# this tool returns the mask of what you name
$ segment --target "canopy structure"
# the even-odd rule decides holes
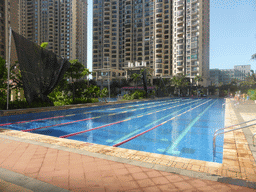
[[[62,78],[63,78],[64,74],[71,65],[67,59],[63,58],[48,50],[43,48],[13,31],[12,32],[14,38],[18,59],[19,61],[23,84],[24,92],[27,101],[30,105],[34,101],[40,101],[52,103],[47,96],[52,92]]]

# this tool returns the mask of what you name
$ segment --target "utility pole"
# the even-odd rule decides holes
[[[9,33],[9,46],[8,61],[8,75],[7,90],[7,111],[9,108],[9,88],[10,74],[10,62],[11,48],[11,37],[12,31],[10,26]]]
[[[107,69],[109,69],[108,76],[108,86],[109,96],[109,100],[110,98],[110,78],[109,80],[110,76],[109,74],[110,72],[110,68]],[[108,64],[109,65],[108,60],[108,56],[107,58],[107,66]],[[109,67],[109,66],[108,66],[108,67]]]

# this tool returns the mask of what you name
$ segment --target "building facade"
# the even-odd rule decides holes
[[[235,67],[234,65],[235,76],[237,79],[241,81],[245,80],[245,79],[249,74],[250,76],[251,70],[251,65],[236,65]]]
[[[38,0],[20,0],[17,5],[17,1],[11,0],[11,4],[15,4],[17,11],[15,12],[10,9],[10,22],[15,18],[17,19],[17,23],[11,23],[12,29],[22,35],[26,38],[38,44],[39,45],[44,42],[48,42],[47,49],[62,57],[66,58],[69,60],[76,59],[80,62],[87,68],[87,6],[87,0],[76,0],[72,1],[68,0],[46,0],[42,1]]]
[[[20,5],[18,1],[18,4],[16,0],[6,0],[5,3],[5,57],[6,61],[8,61],[9,53],[9,39],[10,31],[9,29],[11,26],[12,30],[13,30],[20,33],[19,22],[20,17],[19,16],[20,11],[19,7]],[[10,60],[11,64],[13,64],[18,60],[16,52],[16,49],[13,37],[11,37],[11,47]]]
[[[200,74],[205,80],[208,76],[209,64],[209,0],[178,0],[138,0],[134,1],[130,0],[93,0],[93,70],[100,73],[105,69],[115,69],[116,71],[124,70],[124,73],[117,73],[113,70],[110,75],[113,79],[117,76],[128,77],[125,71],[129,68],[144,66],[153,69],[153,77],[169,77],[180,74],[188,76],[192,78]]]
[[[5,2],[4,0],[0,0],[0,57],[4,58],[5,60]]]
[[[210,10],[209,0],[174,0],[173,13],[173,75],[182,74],[193,79],[196,75],[200,75],[203,79],[203,84],[207,85],[209,74],[209,29],[210,31],[209,18]]]
[[[234,69],[210,69],[210,79],[211,85],[219,85],[220,83],[227,84],[231,83],[232,79],[235,79],[239,81],[244,81],[247,76],[250,75],[251,71],[251,65],[236,65],[235,64]]]

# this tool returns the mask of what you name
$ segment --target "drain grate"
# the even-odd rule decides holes
[[[195,149],[189,148],[182,148],[181,153],[194,154],[195,153]]]

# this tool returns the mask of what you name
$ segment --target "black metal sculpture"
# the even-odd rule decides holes
[[[43,48],[13,31],[12,32],[14,39],[22,77],[24,93],[27,101],[30,105],[33,102],[47,102],[52,104],[51,100],[47,97],[54,89],[58,84],[63,77],[65,72],[71,66],[68,60],[59,56],[54,53]]]

